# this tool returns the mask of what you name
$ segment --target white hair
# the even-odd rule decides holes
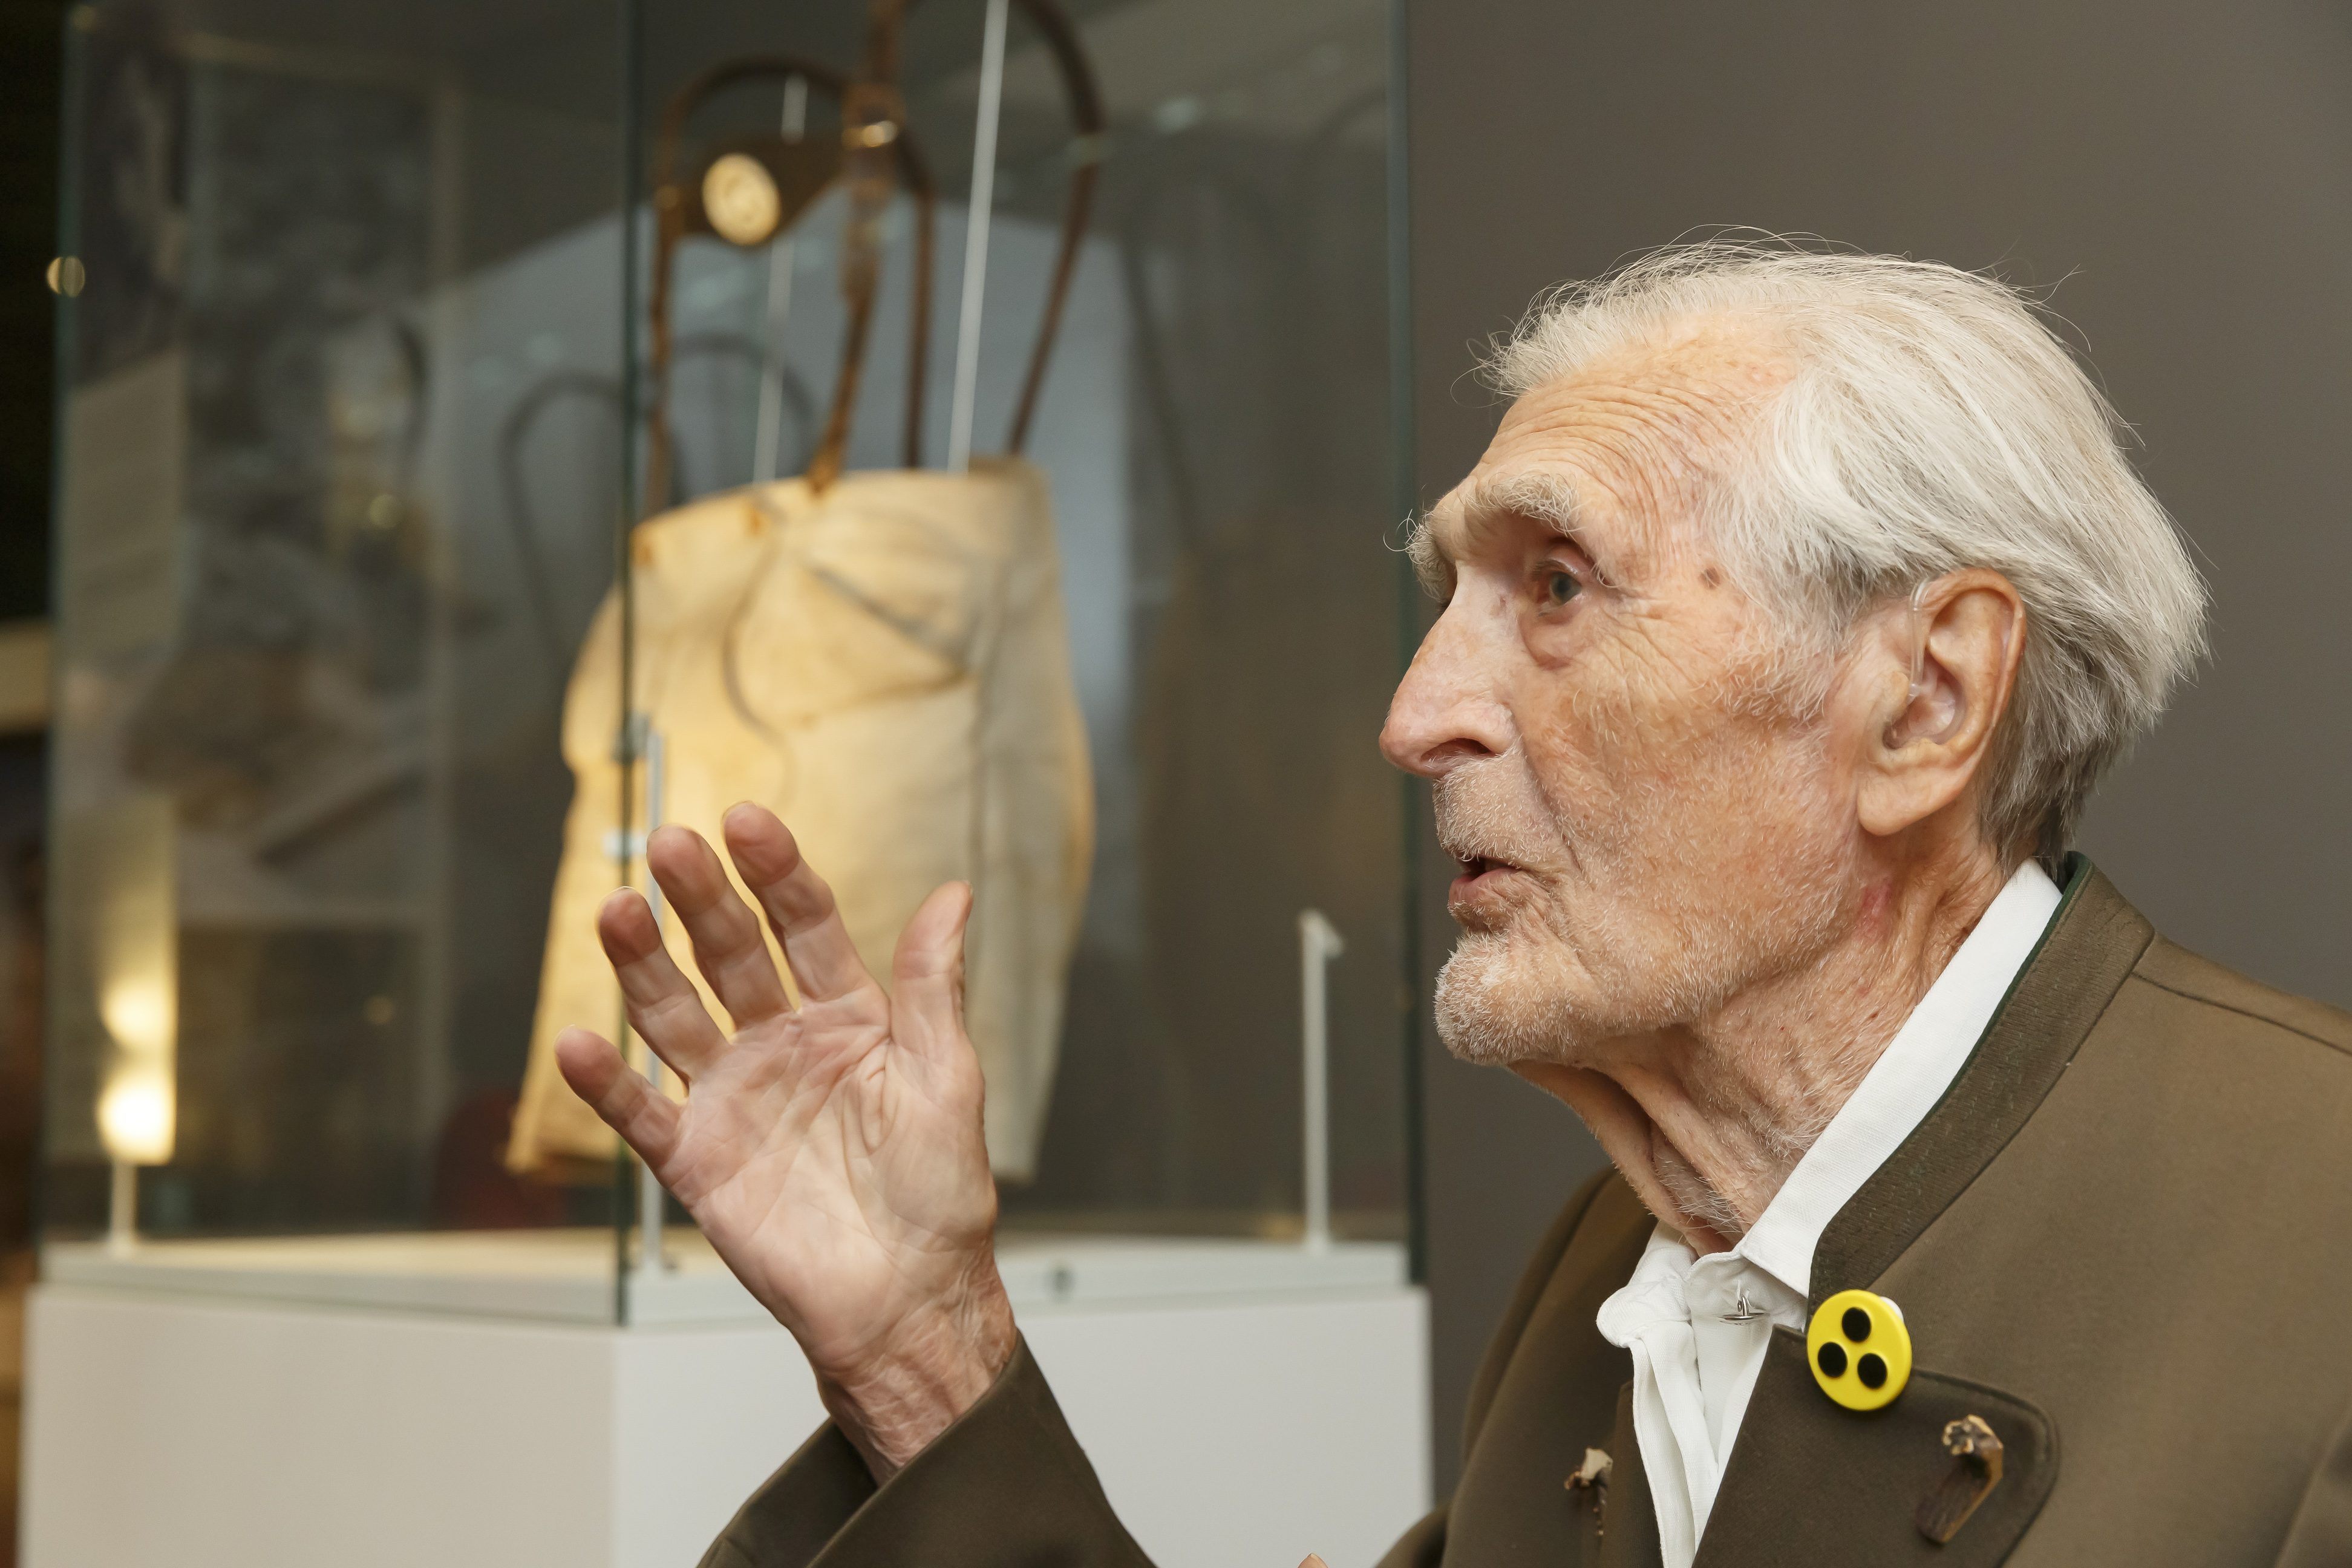
[[[2026,605],[2026,645],[2011,710],[1989,767],[1982,823],[2007,862],[2063,853],[2098,776],[2160,712],[2170,689],[2204,653],[2205,592],[2174,525],[2120,448],[2127,428],[2028,299],[1995,279],[1935,262],[1797,247],[1785,242],[1715,239],[1658,250],[1593,281],[1563,285],[1543,297],[1487,362],[1496,386],[1516,397],[1616,352],[1671,341],[1708,321],[1763,327],[1790,370],[1708,489],[1706,521],[1732,574],[1789,635],[1819,648],[1838,646],[1864,610],[1948,572],[1982,567],[2002,574]]]

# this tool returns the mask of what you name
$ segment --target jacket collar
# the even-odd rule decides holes
[[[2049,1415],[2026,1394],[1994,1387],[1948,1366],[1916,1364],[1901,1398],[1880,1411],[1860,1415],[1836,1407],[1814,1387],[1802,1335],[1779,1329],[1757,1384],[1696,1558],[1699,1568],[1831,1568],[1911,1560],[1928,1551],[1947,1568],[2000,1563],[2039,1512],[2057,1480],[2059,1436]],[[2084,858],[2070,856],[2062,906],[1969,1059],[1937,1106],[1830,1223],[1813,1257],[1811,1304],[1845,1289],[1872,1287],[2005,1148],[2049,1094],[2152,940],[2153,929]],[[1929,1549],[1916,1533],[1912,1513],[1939,1468],[1944,1425],[1971,1415],[1990,1423],[2007,1447],[2007,1476],[1949,1546]]]
[[[1938,1104],[1827,1225],[1814,1251],[1809,1306],[1845,1289],[1869,1287],[2003,1150],[2047,1095],[2156,935],[2153,928],[2081,854],[2072,854],[2064,867],[2063,901],[2041,942],[2018,974],[1980,1041]]]
[[[1933,1552],[1947,1568],[2001,1563],[2038,1513],[2056,1481],[2058,1435],[2048,1415],[2029,1398],[1929,1365],[1916,1366],[1903,1399],[1862,1417],[1836,1408],[1814,1387],[1801,1335],[1776,1330],[1696,1556],[1699,1568],[1860,1568]],[[2062,904],[1969,1058],[1934,1110],[1828,1224],[1813,1256],[1810,1306],[1843,1289],[1871,1287],[2003,1150],[2049,1093],[2156,934],[2089,861],[2075,855],[2063,867]],[[2008,1477],[1948,1548],[1926,1548],[1910,1517],[1938,1458],[1943,1423],[1969,1414],[1991,1421],[2008,1446]],[[1621,1455],[1600,1560],[1612,1568],[1655,1568],[1659,1549],[1631,1423],[1621,1402],[1613,1450]]]

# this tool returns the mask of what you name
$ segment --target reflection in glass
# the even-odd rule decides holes
[[[612,1237],[635,1206],[596,1131],[538,1158],[526,1105],[533,1038],[565,1022],[614,1030],[618,1005],[593,957],[569,981],[549,926],[574,862],[588,901],[618,878],[652,804],[623,726],[621,663],[657,668],[662,578],[646,564],[697,519],[751,516],[798,552],[758,640],[716,646],[715,700],[751,712],[745,755],[831,781],[847,824],[825,869],[921,837],[876,831],[874,813],[913,816],[941,770],[901,748],[887,788],[865,788],[811,726],[828,649],[870,686],[899,667],[824,636],[819,606],[856,602],[897,627],[890,658],[974,661],[974,629],[1009,626],[957,557],[1048,562],[1055,592],[1041,714],[974,798],[1036,806],[1054,891],[992,872],[996,927],[1045,918],[1049,997],[1022,1000],[1028,1079],[1001,1068],[1006,1223],[1016,1230],[1297,1237],[1306,1192],[1300,916],[1319,910],[1343,945],[1328,963],[1328,1199],[1340,1238],[1398,1237],[1405,1228],[1402,796],[1372,745],[1397,666],[1389,389],[1388,6],[1378,0],[1069,0],[1066,35],[1013,6],[973,394],[974,472],[946,473],[978,89],[981,0],[927,0],[906,23],[893,180],[863,199],[842,137],[863,43],[863,7],[684,0],[640,14],[495,0],[426,22],[391,3],[286,9],[236,0],[98,4],[75,28],[70,244],[89,283],[66,307],[47,1205],[52,1242],[100,1237],[125,1188],[141,1241],[537,1229],[541,1251],[579,1243],[581,1313],[611,1313]],[[761,790],[730,767],[671,772],[665,817]],[[923,509],[956,486],[1008,499],[999,533],[956,531]],[[703,82],[677,135],[685,205],[661,205],[663,107]],[[870,525],[802,531],[831,463]],[[615,665],[603,695],[565,707],[593,654]]]

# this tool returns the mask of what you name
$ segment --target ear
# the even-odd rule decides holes
[[[1883,666],[1869,684],[1885,695],[1872,710],[1859,783],[1858,816],[1864,829],[1879,837],[1901,833],[1961,800],[1986,763],[2014,689],[2024,647],[2026,616],[2021,598],[2009,579],[1990,570],[1970,570],[1938,578],[1924,586],[1912,601],[1892,611],[1870,657]]]

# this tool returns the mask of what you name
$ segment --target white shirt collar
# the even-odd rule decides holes
[[[1814,1252],[1822,1231],[1865,1182],[1932,1111],[1970,1055],[2041,940],[2063,897],[2044,873],[2030,863],[2014,874],[1847,1101],[1800,1162],[1753,1227],[1734,1248],[1699,1259],[1676,1232],[1660,1225],[1626,1285],[1602,1303],[1596,1319],[1602,1337],[1632,1352],[1634,1374],[1633,1416],[1636,1438],[1655,1505],[1662,1558],[1667,1568],[1690,1568],[1775,1325],[1802,1331]]]
[[[1779,1279],[1801,1300],[1809,1295],[1814,1250],[1826,1226],[1936,1107],[1969,1057],[2041,939],[2062,900],[2062,891],[2032,859],[2014,873],[1848,1100],[1801,1159],[1734,1251]]]

